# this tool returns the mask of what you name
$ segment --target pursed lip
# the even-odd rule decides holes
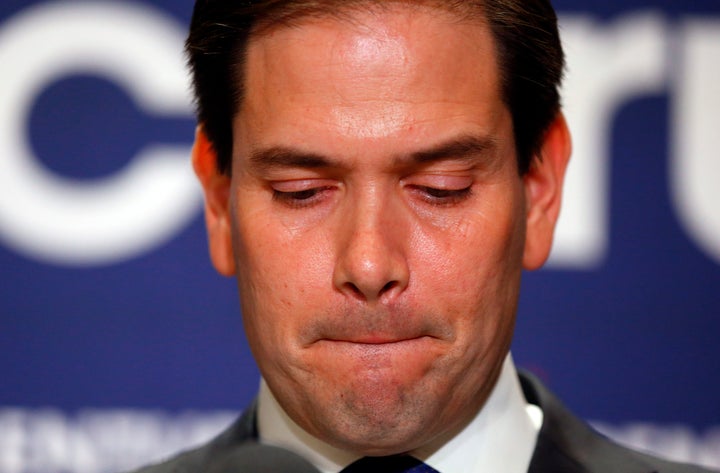
[[[372,345],[380,345],[400,343],[409,341],[416,340],[421,337],[405,338],[399,338],[395,339],[378,337],[372,337],[365,339],[359,339],[347,340],[347,342],[352,343]]]
[[[379,346],[413,342],[429,341],[446,342],[451,341],[455,338],[452,327],[435,317],[403,314],[387,314],[380,312],[353,314],[337,317],[320,318],[313,323],[303,328],[299,334],[300,345],[307,347],[320,342],[334,343],[339,344],[371,345]]]
[[[365,336],[358,336],[338,338],[324,338],[318,341],[321,341],[335,343],[342,343],[364,345],[387,345],[396,344],[419,341],[432,338],[434,338],[428,335],[406,336],[399,337],[395,336],[375,335],[367,335]]]

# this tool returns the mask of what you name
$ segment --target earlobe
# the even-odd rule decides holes
[[[524,269],[532,270],[541,267],[549,255],[552,244],[554,231],[560,210],[562,191],[565,173],[571,152],[571,140],[566,121],[562,113],[558,113],[545,135],[541,150],[541,156],[534,159],[527,174],[523,177],[525,189],[527,209],[526,236],[523,260]]]
[[[235,275],[235,264],[232,246],[231,227],[231,219],[229,203],[230,187],[230,177],[218,171],[216,152],[207,137],[201,124],[196,131],[195,141],[192,152],[192,161],[194,170],[203,189],[205,201],[205,217],[211,261],[218,272],[227,276]]]

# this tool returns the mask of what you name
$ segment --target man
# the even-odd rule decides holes
[[[546,0],[446,1],[281,1],[229,2],[225,0],[197,0],[188,45],[200,119],[192,161],[204,190],[211,259],[220,274],[237,276],[246,335],[263,377],[258,401],[233,427],[209,444],[142,472],[222,471],[232,468],[229,459],[249,442],[278,445],[297,452],[322,471],[393,471],[397,462],[414,471],[519,473],[527,471],[700,471],[630,452],[605,440],[570,415],[543,387],[529,377],[519,380],[509,355],[522,269],[537,269],[547,259],[558,214],[564,173],[570,153],[570,139],[557,97],[563,64],[554,11]]]

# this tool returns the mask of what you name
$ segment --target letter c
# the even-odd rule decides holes
[[[190,115],[190,103],[182,53],[183,27],[170,18],[146,6],[123,3],[89,3],[60,2],[27,9],[0,28],[0,62],[3,66],[0,99],[0,239],[19,253],[44,262],[80,266],[108,264],[138,255],[166,241],[197,216],[201,200],[189,163],[190,148],[186,146],[155,145],[144,148],[122,172],[90,183],[72,180],[52,173],[35,159],[25,138],[28,114],[36,97],[53,80],[79,71],[93,73],[116,82],[144,108],[156,115]]]

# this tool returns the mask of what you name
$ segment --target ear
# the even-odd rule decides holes
[[[230,276],[235,274],[235,264],[232,246],[230,208],[229,210],[230,177],[218,171],[217,162],[217,155],[212,145],[208,139],[201,125],[197,127],[195,141],[192,152],[192,161],[194,170],[202,186],[205,199],[205,217],[211,261],[217,271],[223,275]]]
[[[552,245],[554,229],[559,215],[564,177],[571,152],[571,138],[563,113],[558,113],[545,135],[541,149],[540,156],[533,159],[529,170],[523,178],[526,197],[527,218],[526,225],[526,238],[523,259],[523,268],[530,270],[537,269],[543,265],[549,255]]]

